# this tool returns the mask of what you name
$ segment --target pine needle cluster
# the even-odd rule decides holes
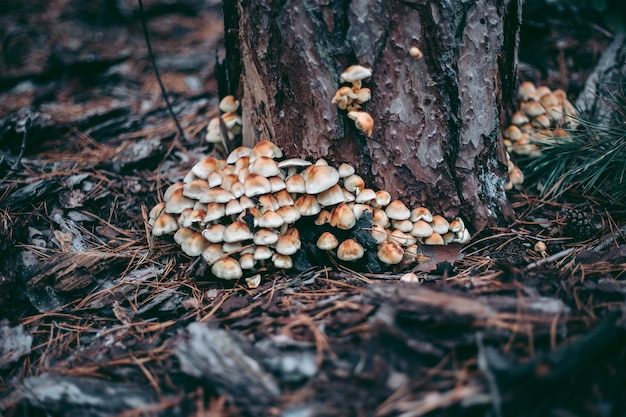
[[[601,104],[607,106],[608,118],[599,122],[587,120],[583,117],[578,117],[579,126],[576,130],[568,131],[569,136],[540,139],[536,138],[533,141],[540,151],[539,155],[518,161],[523,168],[529,183],[536,183],[543,197],[558,198],[570,190],[587,197],[600,198],[612,204],[626,205],[626,83]]]

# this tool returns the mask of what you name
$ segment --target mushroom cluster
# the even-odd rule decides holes
[[[235,137],[241,134],[242,119],[238,113],[239,107],[239,101],[232,95],[227,95],[219,102],[219,108],[222,113],[219,117],[212,118],[209,122],[205,139],[209,143],[224,143],[226,139],[233,141]],[[223,138],[225,133],[228,138]]]
[[[355,262],[369,253],[385,265],[414,261],[418,253],[418,244],[441,245],[452,242],[465,243],[471,238],[460,217],[449,222],[441,216],[432,214],[426,207],[408,208],[399,200],[393,200],[387,191],[367,188],[364,181],[349,164],[333,167],[321,158],[314,163],[300,159],[282,159],[283,151],[270,141],[261,141],[252,148],[238,147],[229,154],[226,161],[207,156],[194,165],[183,181],[172,185],[164,192],[164,200],[150,211],[149,222],[154,236],[172,234],[184,253],[193,257],[201,256],[211,267],[212,274],[226,280],[245,278],[249,286],[254,287],[260,283],[259,272],[266,268],[289,269],[293,267],[293,259],[303,244],[301,233],[308,233],[307,242],[341,262]]]
[[[574,129],[578,126],[576,111],[573,105],[568,99],[564,91],[560,89],[552,91],[546,86],[536,87],[531,81],[521,82],[518,92],[519,110],[512,115],[511,124],[503,131],[504,141],[509,153],[532,157],[540,155],[541,144],[549,143],[555,139],[566,140],[569,136],[565,130]]]
[[[339,80],[343,83],[350,83],[351,87],[346,85],[339,88],[336,93],[331,102],[338,105],[339,109],[348,111],[348,117],[354,121],[357,128],[363,132],[369,137],[371,136],[374,124],[373,119],[369,114],[361,109],[362,105],[371,99],[371,89],[362,86],[362,81],[372,75],[371,69],[358,65],[349,66],[341,75]]]

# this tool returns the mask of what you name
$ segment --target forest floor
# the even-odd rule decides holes
[[[321,266],[290,276],[278,272],[267,274],[258,288],[192,276],[196,265],[168,239],[151,239],[146,216],[167,186],[183,177],[208,147],[203,141],[207,120],[218,113],[214,69],[223,39],[219,2],[190,0],[174,3],[162,0],[145,1],[147,22],[158,66],[188,140],[181,140],[165,108],[150,62],[134,1],[84,2],[77,0],[9,2],[0,19],[0,416],[234,416],[238,415],[325,416],[626,416],[626,248],[623,234],[625,208],[571,195],[554,202],[537,197],[530,186],[514,189],[510,195],[517,217],[508,227],[486,230],[453,255],[454,261],[417,267],[421,284],[399,283],[401,273],[364,274],[338,266]],[[577,95],[612,36],[589,15],[530,7],[525,12],[520,55],[520,77]],[[533,250],[538,239],[547,242],[546,254]]]

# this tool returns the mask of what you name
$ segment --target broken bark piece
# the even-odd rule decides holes
[[[118,263],[128,257],[122,255],[110,253],[91,251],[93,252],[86,252],[61,253],[53,255],[45,262],[41,266],[34,276],[28,283],[29,288],[38,288],[46,284],[50,285],[56,290],[60,292],[67,292],[83,289],[94,283],[99,273],[110,270]]]
[[[121,412],[156,406],[158,401],[153,389],[147,384],[140,385],[127,383],[122,383],[87,377],[59,376],[34,376],[25,378],[22,393],[23,397],[35,408],[42,409],[49,413],[60,413],[64,415],[99,416],[116,415]]]
[[[241,336],[234,332],[213,328],[201,323],[192,323],[187,328],[187,336],[181,340],[175,348],[175,353],[181,364],[181,368],[184,373],[208,382],[217,389],[219,393],[230,397],[233,402],[248,409],[256,408],[274,403],[278,399],[280,392],[278,385],[273,376],[266,371],[261,363],[261,355]]]

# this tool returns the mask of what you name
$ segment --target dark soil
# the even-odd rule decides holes
[[[534,196],[532,184],[516,189],[510,196],[518,217],[511,225],[482,232],[465,247],[423,253],[430,261],[414,267],[422,284],[399,283],[403,271],[366,275],[338,265],[318,266],[290,275],[268,271],[259,288],[196,277],[203,266],[182,254],[171,240],[150,238],[146,215],[168,185],[184,176],[200,155],[214,151],[202,141],[208,119],[217,113],[216,57],[223,56],[220,3],[208,1],[145,1],[146,17],[157,62],[186,136],[181,138],[164,105],[148,56],[136,4],[129,0],[89,2],[58,0],[50,1],[7,1],[0,16],[0,416],[191,416],[279,415],[284,416],[626,416],[625,209],[572,195],[561,201],[546,201]],[[611,39],[600,14],[589,8],[532,3],[525,6],[519,65],[520,78],[566,90],[574,98]],[[539,239],[547,243],[546,254],[532,249]]]

